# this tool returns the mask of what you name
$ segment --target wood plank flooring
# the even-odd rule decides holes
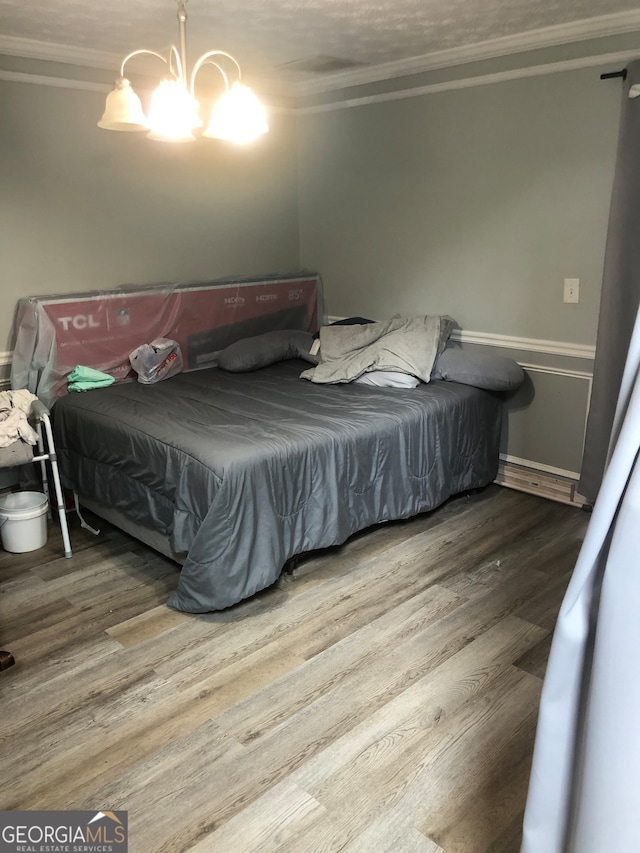
[[[128,809],[131,853],[330,853],[517,853],[542,680],[557,612],[590,517],[578,509],[493,485],[478,494],[456,497],[434,512],[407,521],[378,526],[334,549],[305,556],[292,579],[284,576],[274,587],[224,612],[195,616],[173,612],[163,604],[177,583],[178,566],[106,524],[96,539],[70,518],[74,557],[66,561],[54,527],[45,548],[19,556],[0,551],[0,647],[12,651],[17,664],[0,674],[0,809]]]

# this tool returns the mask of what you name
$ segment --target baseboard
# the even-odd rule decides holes
[[[505,461],[500,461],[495,483],[502,486],[581,508],[585,503],[585,499],[577,493],[577,480],[570,478],[553,474]]]

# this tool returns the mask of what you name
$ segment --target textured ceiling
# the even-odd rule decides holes
[[[187,4],[189,48],[191,58],[212,48],[228,50],[238,58],[246,72],[273,77],[284,64],[320,57],[331,57],[372,66],[521,34],[543,28],[570,24],[605,15],[639,10],[639,0],[486,0],[323,0],[191,0]],[[160,49],[177,40],[176,1],[169,0],[0,0],[0,49],[7,36],[121,55],[140,47]]]

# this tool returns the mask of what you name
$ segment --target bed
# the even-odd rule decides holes
[[[124,288],[113,291],[29,298],[19,301],[12,387],[26,387],[50,406],[63,486],[79,495],[80,503],[183,565],[169,607],[196,614],[226,608],[275,583],[286,564],[303,553],[343,543],[350,535],[373,525],[430,511],[454,494],[488,485],[497,474],[503,397],[499,390],[517,386],[523,371],[513,362],[489,375],[458,351],[442,348],[453,324],[451,318],[396,318],[380,323],[360,322],[349,330],[323,325],[322,287],[318,275],[302,273],[262,278]],[[132,381],[132,348],[161,334],[182,347],[186,371],[153,385]],[[78,364],[107,372],[111,386],[67,394],[67,383]],[[385,365],[416,382],[415,388],[360,384],[360,380],[383,376]],[[320,325],[320,359],[309,353],[309,340]],[[362,361],[375,349],[376,361]]]
[[[174,609],[194,613],[223,609],[273,584],[290,558],[311,550],[343,543],[352,533],[386,520],[406,518],[434,508],[455,493],[486,486],[497,473],[502,402],[499,394],[452,382],[436,381],[412,389],[378,388],[354,384],[318,385],[299,379],[307,363],[289,359],[252,372],[236,374],[213,368],[180,374],[152,387],[129,383],[62,398],[53,406],[54,428],[64,483],[95,511],[111,509],[136,525],[129,529],[151,543],[151,531],[165,538],[165,550],[183,561],[177,587],[167,603]]]

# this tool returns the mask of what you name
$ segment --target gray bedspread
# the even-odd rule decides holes
[[[298,378],[306,365],[298,360],[283,362],[253,373],[229,374],[215,368],[185,373],[150,387],[129,383],[62,398],[53,407],[53,421],[64,485],[93,500],[115,508],[141,524],[167,534],[175,553],[188,552],[169,606],[191,613],[223,609],[274,583],[287,559],[307,551],[342,543],[355,531],[382,521],[409,517],[437,506],[454,493],[488,484],[496,476],[502,403],[498,395],[454,383],[434,382],[411,390],[353,385],[316,385]]]

